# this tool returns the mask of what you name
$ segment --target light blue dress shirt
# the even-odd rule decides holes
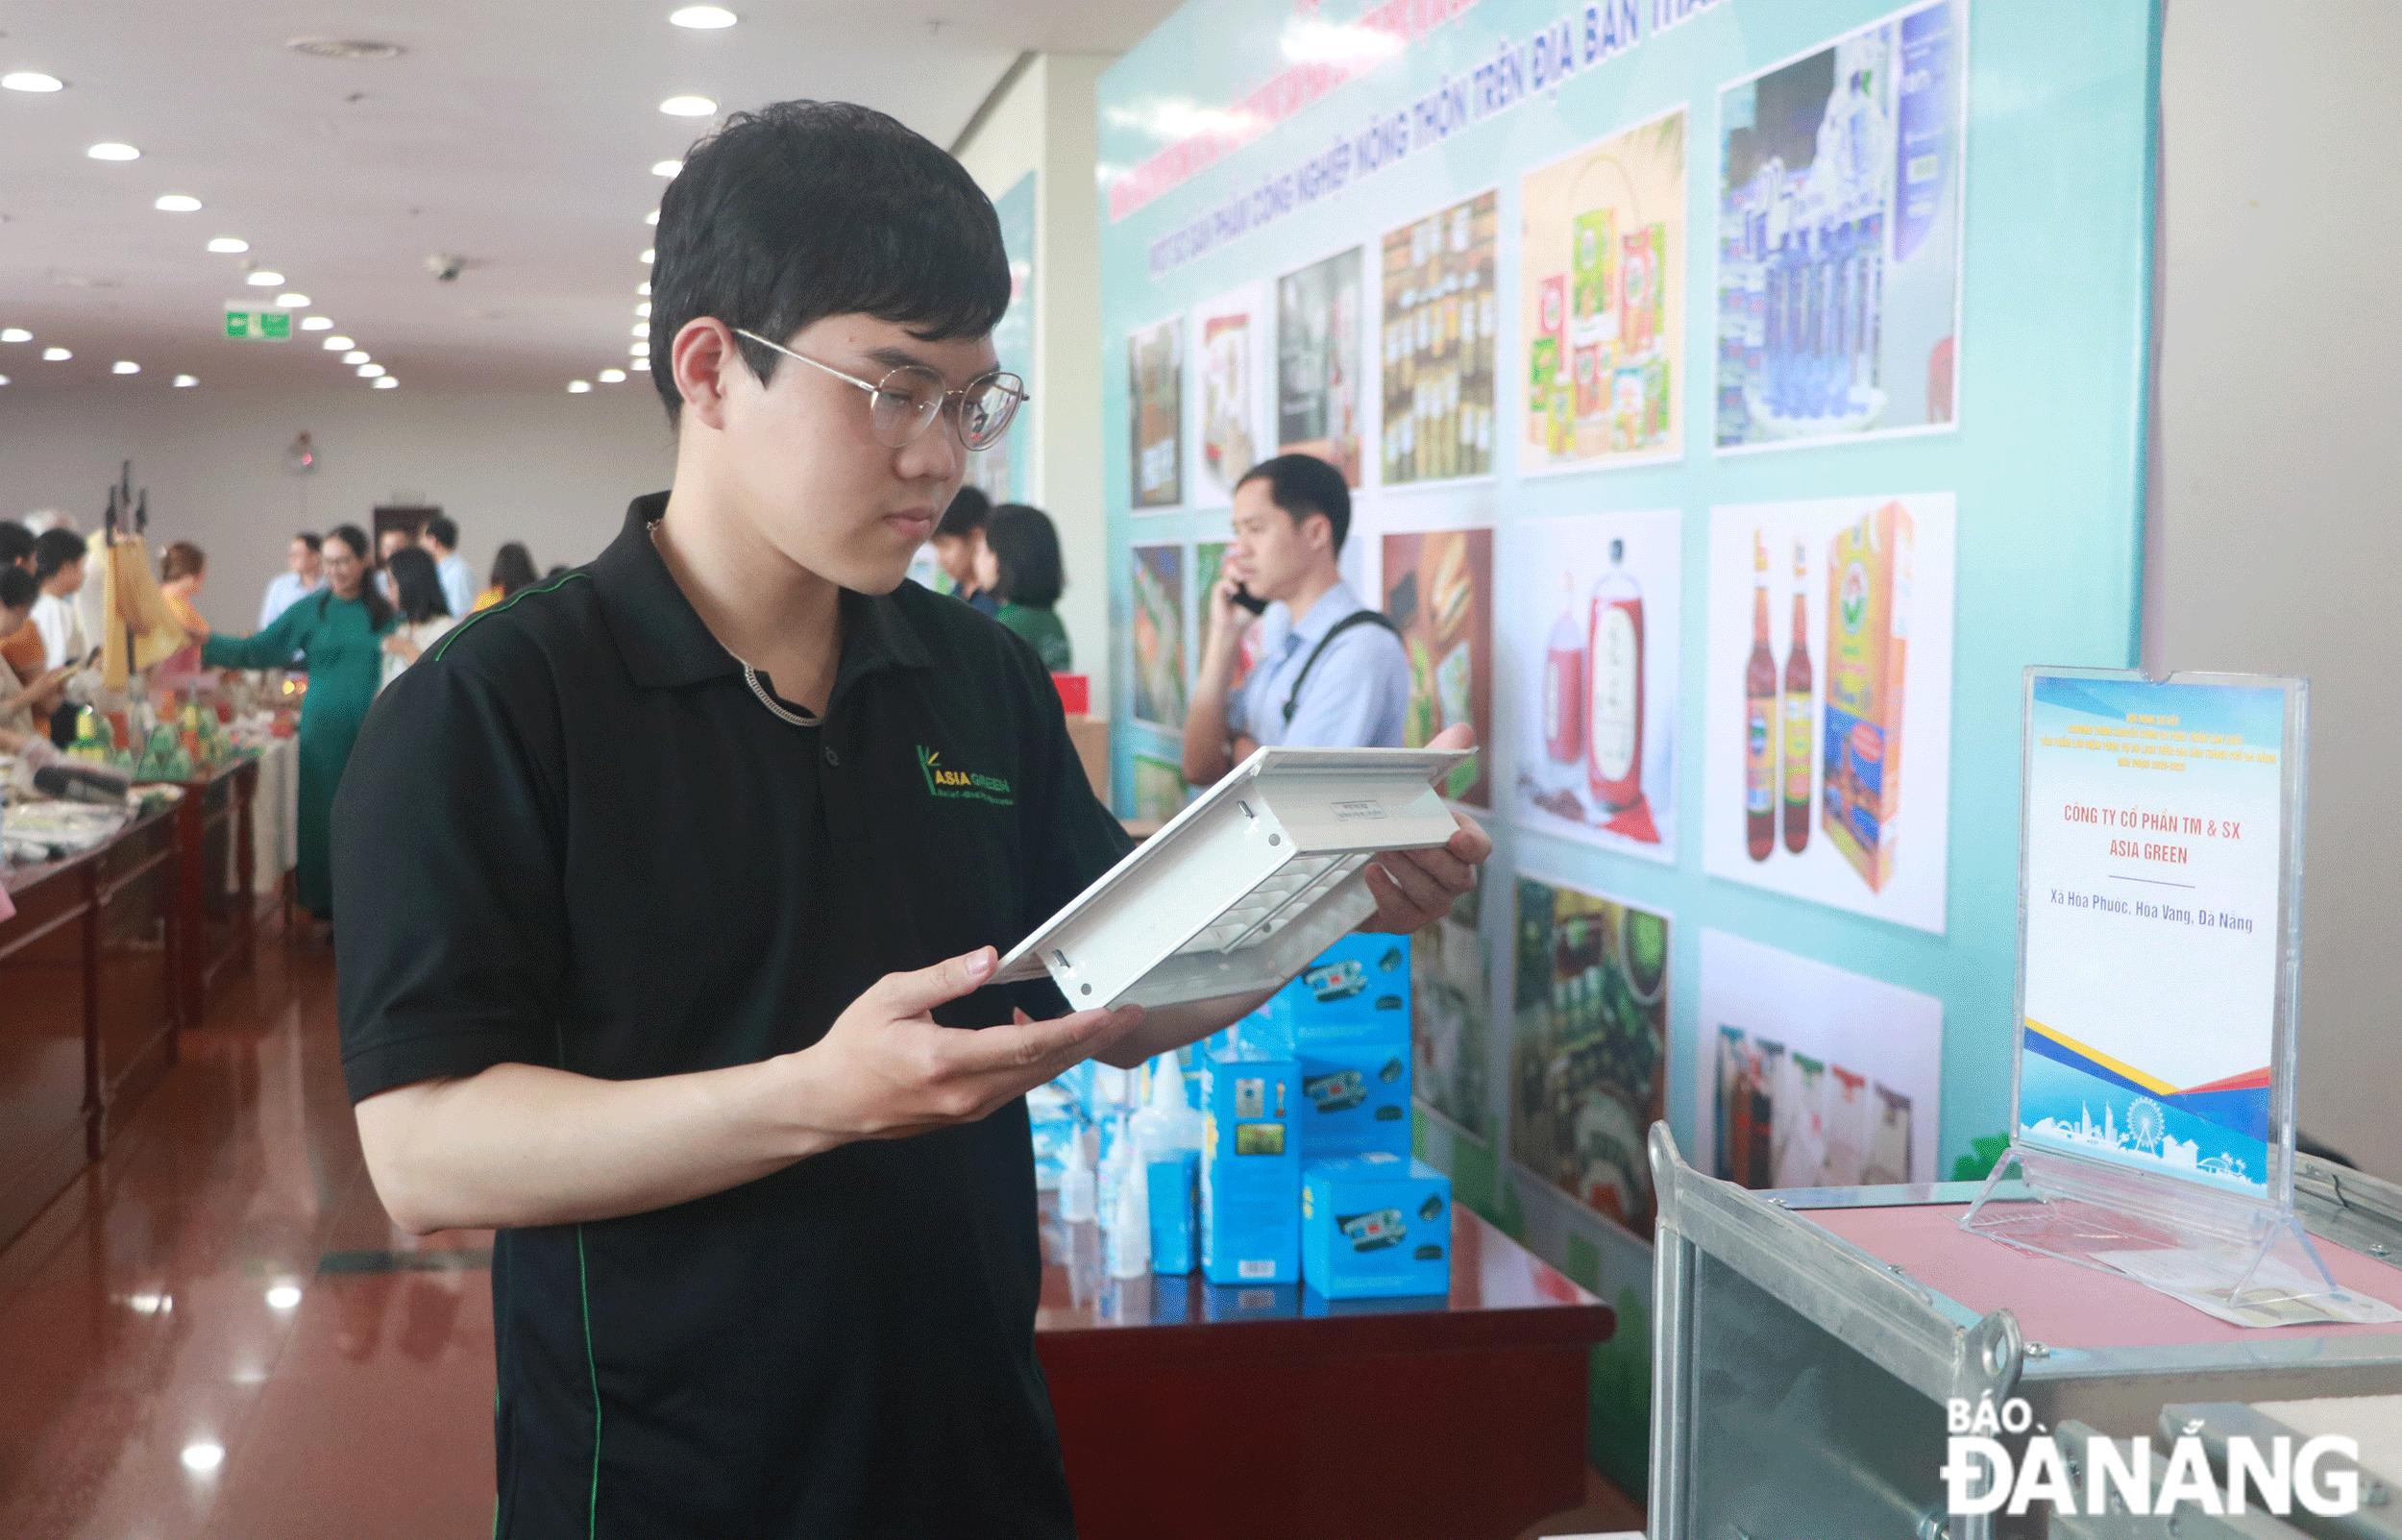
[[[1297,623],[1282,601],[1271,605],[1264,615],[1261,661],[1244,686],[1229,702],[1229,728],[1263,746],[1328,747],[1404,747],[1410,682],[1407,656],[1399,639],[1387,628],[1370,623],[1355,625],[1334,641],[1302,681],[1301,672],[1317,645],[1343,618],[1367,608],[1348,585],[1338,580]],[[1288,724],[1283,712],[1297,681],[1304,686]]]
[[[267,586],[258,617],[257,630],[264,630],[294,603],[324,585],[322,580],[313,584],[306,582],[297,574],[287,571],[275,576]]]
[[[472,571],[466,561],[454,551],[437,562],[437,575],[453,620],[463,620],[470,614],[478,591]]]

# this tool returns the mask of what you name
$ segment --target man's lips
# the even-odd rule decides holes
[[[884,521],[899,533],[922,540],[929,536],[935,524],[935,513],[929,509],[906,510],[886,515]]]

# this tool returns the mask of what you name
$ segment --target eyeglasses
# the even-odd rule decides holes
[[[950,390],[941,374],[923,366],[904,365],[894,369],[872,383],[737,327],[736,334],[821,371],[870,393],[871,429],[878,441],[895,450],[913,444],[954,400],[958,403],[952,423],[962,444],[970,452],[986,451],[1000,441],[1020,403],[1030,399],[1021,378],[1000,370],[984,374],[958,390]]]

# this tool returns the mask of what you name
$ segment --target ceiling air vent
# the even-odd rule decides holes
[[[405,52],[404,45],[380,40],[331,37],[297,37],[289,40],[285,46],[291,51],[311,58],[333,60],[377,61],[397,58]]]

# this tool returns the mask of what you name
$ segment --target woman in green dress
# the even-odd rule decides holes
[[[1034,648],[1044,667],[1054,674],[1072,672],[1072,656],[1068,634],[1053,608],[1065,587],[1063,563],[1055,528],[1045,513],[1029,505],[1010,503],[994,507],[985,527],[985,545],[976,555],[975,576],[978,587],[1001,600],[995,619]]]
[[[334,794],[363,719],[381,681],[381,637],[393,624],[394,611],[370,577],[368,558],[373,547],[363,531],[346,525],[327,535],[321,551],[327,588],[287,608],[269,627],[251,637],[211,636],[203,646],[202,664],[208,668],[269,669],[284,666],[296,653],[305,656],[309,680],[298,732],[297,900],[319,920],[331,923],[330,820]]]

